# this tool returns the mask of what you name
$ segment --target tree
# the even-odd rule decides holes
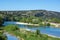
[[[2,33],[4,32],[0,32],[0,40],[7,40],[7,36]]]
[[[0,25],[1,27],[4,22],[2,17],[0,17]]]
[[[50,26],[50,23],[47,23],[47,26]]]
[[[38,35],[40,34],[40,30],[37,29],[36,32],[37,36]]]

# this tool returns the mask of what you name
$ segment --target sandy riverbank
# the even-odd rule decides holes
[[[60,27],[60,23],[56,23],[50,22],[46,22],[46,23],[50,23],[50,25],[56,27]],[[45,22],[41,22],[44,24]]]
[[[45,34],[51,37],[58,38],[60,38],[60,37],[58,37],[53,35]]]
[[[4,25],[9,24],[17,24],[28,25],[39,26],[39,24],[34,24],[30,23],[18,22],[11,22],[7,21],[9,22],[4,22],[3,26]]]
[[[50,23],[51,25],[55,25],[55,27],[60,27],[60,23]]]
[[[39,24],[35,24],[27,23],[20,22],[16,22],[16,24],[20,24],[27,25],[39,26]],[[50,23],[50,24],[55,26],[56,27],[60,27],[60,23]]]
[[[35,24],[27,23],[20,22],[16,22],[16,24],[18,24],[29,25],[39,26],[39,24]]]

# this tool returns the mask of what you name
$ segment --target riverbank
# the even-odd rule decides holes
[[[50,23],[51,25],[55,25],[55,27],[60,27],[60,23]]]
[[[20,22],[16,22],[16,24],[18,24],[29,25],[39,26],[39,24],[35,24],[27,23]]]
[[[6,23],[5,21],[3,25],[10,24],[17,24],[26,25],[37,26],[41,26],[38,24],[34,24],[30,23],[18,22],[14,22],[10,21],[12,22],[8,21]],[[59,27],[60,27],[60,23],[57,23],[47,22],[45,23],[50,23],[50,26]],[[44,22],[41,23],[44,24]]]
[[[7,28],[5,27],[6,28],[5,30],[6,30],[7,32],[14,34],[14,35],[19,36],[18,38],[20,37],[20,40],[21,38],[27,40],[30,39],[30,40],[32,39],[35,40],[35,38],[36,38],[36,40],[39,40],[39,39],[42,40],[43,39],[44,40],[44,39],[47,39],[50,40],[51,39],[51,40],[58,40],[59,39],[60,40],[60,38],[51,37],[51,36],[46,35],[47,33],[46,34],[41,33],[41,34],[36,35],[36,30],[35,31],[34,30],[32,31],[32,29],[31,30],[26,28],[26,31],[25,28],[24,29],[20,29],[18,28],[18,30],[16,29],[17,26],[13,26],[12,24],[11,26],[7,26]],[[42,35],[43,37],[39,36],[38,35]],[[45,31],[48,31],[48,30],[45,30]],[[39,30],[40,28],[38,29]],[[10,28],[8,29],[8,28]],[[9,30],[9,29],[11,29]],[[27,31],[27,30],[29,30]],[[13,27],[13,28],[12,28]],[[14,28],[14,29],[13,28]],[[45,29],[45,28],[44,28]],[[12,30],[13,29],[13,30]],[[44,31],[44,30],[43,30]],[[40,32],[41,32],[41,31]],[[33,35],[33,36],[32,35]],[[37,36],[37,37],[36,37]],[[28,37],[28,38],[27,38]],[[34,37],[34,38],[33,38]],[[42,38],[42,39],[41,38]]]
[[[28,23],[20,22],[16,22],[16,24],[28,25],[37,26],[39,26],[39,24],[34,24]],[[60,27],[60,23],[53,23],[51,22],[50,24],[51,26],[54,25],[54,27]]]
[[[55,35],[45,34],[51,37],[58,38],[60,38],[60,37],[54,36]]]
[[[44,24],[45,23],[49,23],[50,25],[51,26],[56,27],[60,27],[60,23],[56,23],[50,22],[41,22]]]
[[[6,32],[3,34],[7,36],[7,40],[19,40],[21,38],[19,38],[14,35],[7,32]]]
[[[36,30],[26,29],[22,28],[22,30],[20,27],[20,30],[28,31],[32,32],[36,32]],[[45,32],[45,35],[49,35],[47,36],[55,38],[60,38],[60,37],[54,36],[55,35],[46,34]],[[40,33],[43,34],[44,34],[44,33]]]
[[[19,22],[11,22],[7,21],[6,23],[5,21],[3,25],[10,24],[16,24],[27,25],[35,26],[39,26],[39,24],[33,24],[29,23]]]

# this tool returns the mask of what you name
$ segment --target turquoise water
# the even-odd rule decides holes
[[[20,28],[24,28],[29,29],[32,31],[34,30],[38,30],[36,29],[40,30],[41,33],[51,35],[58,37],[60,37],[60,28],[48,27],[35,27],[31,26],[33,27],[25,25],[17,24]],[[5,22],[4,25],[14,24],[15,26],[16,22]]]
[[[58,37],[60,37],[60,28],[48,27],[30,27],[23,25],[19,25],[20,28],[24,28],[29,29],[32,31],[33,30],[38,30],[36,29],[40,30],[41,33],[51,35]]]
[[[7,40],[18,40],[18,38],[16,38],[16,37],[9,34],[5,34],[7,35]]]

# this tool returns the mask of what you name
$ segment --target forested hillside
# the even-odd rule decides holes
[[[11,20],[15,21],[19,21],[22,17],[27,18],[35,18],[33,17],[41,18],[45,20],[46,19],[52,19],[54,21],[55,20],[56,21],[60,20],[60,12],[51,11],[43,10],[27,10],[23,11],[0,11],[0,17],[3,17],[5,21],[11,21]]]

